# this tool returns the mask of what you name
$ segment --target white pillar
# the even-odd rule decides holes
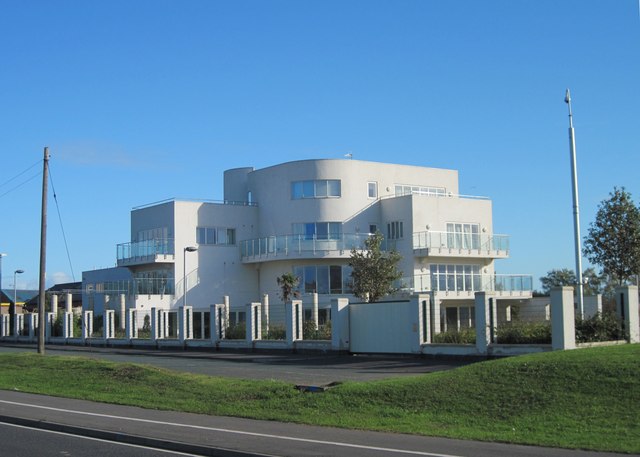
[[[575,340],[575,316],[573,296],[573,287],[557,287],[552,289],[550,294],[551,302],[552,350],[558,350],[573,349],[576,347]]]
[[[91,337],[93,333],[93,311],[88,310],[83,312],[82,327],[82,333],[83,331],[82,338],[86,339]]]
[[[269,332],[269,295],[265,293],[266,294],[263,294],[262,304],[263,322],[263,326],[267,335]]]
[[[411,305],[411,314],[412,318],[411,327],[411,351],[415,353],[420,353],[422,348],[422,344],[425,343],[428,337],[428,329],[426,317],[424,314],[424,310],[428,310],[429,297],[425,294],[417,294],[412,296],[410,301]]]
[[[114,319],[115,314],[115,310],[105,310],[103,316],[103,335],[104,339],[110,339],[114,338],[115,330],[115,317]]]
[[[433,335],[441,333],[441,300],[437,298],[436,292],[432,291],[431,294],[431,323],[432,339]]]
[[[213,343],[216,343],[225,338],[226,328],[228,324],[226,320],[226,313],[224,304],[215,304],[210,306],[210,320],[211,338]]]
[[[155,342],[159,337],[158,332],[159,325],[158,324],[158,309],[152,306],[151,311],[150,321],[151,331],[151,340]]]
[[[66,338],[72,338],[74,337],[73,330],[73,314],[74,313],[65,311],[64,315],[63,316],[63,337]]]
[[[28,336],[32,339],[35,337],[37,329],[38,319],[38,314],[36,313],[31,313],[27,315]]]
[[[58,312],[58,295],[56,294],[52,294],[51,297],[51,313],[55,314],[53,315],[56,316],[57,316]]]
[[[296,341],[303,339],[303,331],[302,320],[304,312],[302,302],[301,300],[294,300],[285,304],[286,314],[286,334],[287,342],[291,344]]]
[[[189,339],[193,339],[193,310],[192,306],[186,306],[184,307],[180,306],[178,312],[178,337],[181,342]]]
[[[625,330],[628,335],[628,339],[629,343],[636,343],[640,342],[639,315],[638,316],[639,308],[638,286],[624,286],[622,287],[617,287],[615,292],[616,296],[616,307],[618,314],[623,321]]]
[[[230,298],[228,295],[224,295],[223,298],[223,303],[225,307],[225,322],[227,326],[230,322],[229,318],[230,308]]]
[[[126,312],[125,327],[126,338],[131,339],[138,337],[138,331],[136,319],[137,314],[136,309],[131,308]]]
[[[126,328],[126,295],[124,294],[120,294],[119,297],[119,313],[120,315],[119,320],[120,318],[119,326],[121,330],[125,330]]]
[[[66,306],[65,312],[68,313],[72,313],[72,297],[73,297],[71,293],[67,293],[65,302]]]
[[[313,292],[315,293],[312,293],[312,320],[314,324],[314,329],[317,331],[319,327],[318,318],[318,293]]]
[[[349,315],[349,300],[346,298],[337,298],[331,300],[332,341],[332,350],[349,350],[350,346]]]
[[[585,319],[595,316],[597,314],[602,314],[602,297],[601,293],[596,295],[583,297],[584,315]]]
[[[45,318],[46,322],[45,335],[45,339],[48,341],[52,336],[53,325],[57,316],[52,313],[46,313]]]
[[[246,314],[246,339],[248,343],[252,343],[253,341],[261,339],[261,303],[250,303],[245,306]]]
[[[482,354],[486,354],[488,350],[488,346],[493,342],[495,334],[497,317],[497,305],[494,293],[482,291],[480,292],[475,292],[475,315],[476,337],[476,348],[478,353]]]
[[[15,315],[14,313],[14,331],[16,339],[20,336],[22,336],[22,335],[24,328],[24,314],[20,314],[16,313]]]

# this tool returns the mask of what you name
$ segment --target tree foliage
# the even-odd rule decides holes
[[[570,286],[575,287],[577,282],[576,274],[573,269],[564,268],[550,270],[546,275],[540,278],[543,294],[548,295],[553,287]],[[607,279],[604,275],[600,275],[591,267],[584,270],[583,275],[583,291],[585,295],[604,294],[607,284]]]
[[[640,273],[640,210],[634,205],[631,195],[623,189],[615,188],[609,199],[603,201],[599,205],[595,220],[590,225],[588,234],[585,240],[583,252],[591,263],[601,266],[605,274],[609,275],[622,284],[632,276]]]
[[[353,269],[351,274],[353,291],[354,295],[371,303],[377,301],[384,296],[394,293],[398,290],[393,283],[402,277],[402,272],[398,270],[398,264],[401,259],[401,255],[397,251],[393,250],[383,252],[381,248],[383,237],[378,231],[365,241],[365,248],[362,252],[352,248],[349,264]]]
[[[297,289],[299,282],[299,278],[292,273],[288,272],[283,274],[277,278],[277,283],[280,288],[280,297],[284,303],[289,302],[291,299],[300,297],[299,291]]]

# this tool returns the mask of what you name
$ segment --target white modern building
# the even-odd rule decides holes
[[[400,267],[404,276],[399,298],[417,292],[433,291],[442,329],[472,326],[474,317],[474,292],[479,291],[496,292],[499,314],[509,314],[510,305],[531,298],[532,276],[495,274],[494,261],[509,257],[509,236],[495,234],[492,221],[492,204],[489,199],[459,195],[457,171],[422,167],[339,159],[291,161],[263,169],[240,168],[224,171],[224,202],[171,200],[134,208],[131,213],[131,240],[117,246],[117,268],[83,272],[83,308],[99,313],[105,308],[174,309],[186,303],[196,310],[229,300],[233,319],[242,319],[246,303],[262,301],[265,293],[270,297],[270,319],[275,322],[283,317],[284,309],[279,297],[276,277],[291,271],[300,278],[300,290],[305,306],[310,306],[311,297],[317,294],[321,320],[328,318],[331,297],[351,297],[349,258],[352,247],[361,248],[370,233],[380,231],[385,237],[385,247],[396,249],[402,256]]]

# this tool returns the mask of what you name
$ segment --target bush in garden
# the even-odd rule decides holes
[[[578,317],[575,322],[576,340],[578,343],[623,340],[627,338],[627,334],[622,321],[614,312],[606,312],[602,314],[598,313],[591,317],[583,319]]]

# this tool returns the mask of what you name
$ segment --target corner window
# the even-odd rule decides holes
[[[378,193],[377,182],[368,182],[368,198],[376,198],[378,197]]]
[[[403,221],[394,221],[387,224],[387,235],[388,239],[403,239]]]
[[[224,246],[235,245],[236,239],[235,229],[223,227],[196,227],[196,243],[202,245],[222,245]]]

